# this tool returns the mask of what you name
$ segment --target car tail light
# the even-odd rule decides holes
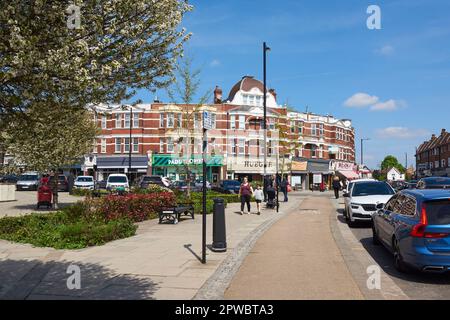
[[[449,234],[448,233],[444,233],[436,232],[437,233],[429,232],[425,232],[425,230],[428,224],[428,220],[427,217],[425,203],[422,208],[420,223],[414,226],[411,232],[411,236],[421,238],[433,239],[442,238],[449,236]]]
[[[427,227],[428,223],[428,221],[426,213],[426,209],[425,205],[423,205],[421,213],[420,223],[414,226],[411,232],[411,236],[416,237],[424,237],[425,235],[425,228]]]

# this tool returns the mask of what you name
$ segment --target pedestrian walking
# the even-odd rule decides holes
[[[339,177],[335,176],[333,179],[333,181],[332,185],[334,190],[336,200],[337,199],[339,199],[339,192],[341,188],[341,182],[339,181]]]
[[[288,202],[288,184],[289,184],[286,178],[287,177],[283,177],[283,178],[280,184],[280,189],[284,196],[284,202]]]
[[[260,185],[258,185],[254,193],[255,200],[256,202],[257,210],[257,214],[260,215],[261,205],[263,198],[263,192]]]
[[[245,177],[240,187],[239,194],[241,201],[241,215],[245,214],[244,213],[244,208],[246,203],[247,204],[248,214],[250,214],[251,207],[250,203],[251,197],[253,193],[253,189],[248,181],[248,177]]]

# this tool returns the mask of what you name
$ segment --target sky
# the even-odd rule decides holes
[[[358,163],[360,156],[360,138],[369,138],[364,143],[364,161],[373,169],[377,168],[386,155],[393,154],[403,164],[408,154],[408,164],[414,164],[415,147],[431,137],[432,132],[439,135],[442,128],[450,129],[450,0],[392,0],[388,1],[336,0],[323,1],[311,0],[196,0],[190,2],[195,9],[186,15],[182,25],[193,35],[185,47],[186,54],[193,58],[195,66],[202,69],[199,96],[219,85],[227,98],[230,88],[246,74],[262,80],[262,42],[266,42],[271,49],[267,58],[267,86],[276,89],[279,104],[288,104],[300,111],[305,111],[307,105],[311,112],[352,120],[356,135],[355,143]],[[378,5],[381,11],[381,29],[370,30],[367,26],[367,19],[372,15],[366,12],[370,5]],[[140,90],[137,97],[147,102],[153,101],[155,94]],[[164,90],[157,92],[158,99],[168,101]]]

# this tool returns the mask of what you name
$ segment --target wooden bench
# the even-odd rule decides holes
[[[180,219],[182,214],[186,216],[189,215],[194,219],[194,207],[192,204],[188,203],[181,203],[174,207],[170,207],[162,208],[159,213],[159,224],[163,223],[164,221],[169,222],[173,224],[177,224],[178,223]]]

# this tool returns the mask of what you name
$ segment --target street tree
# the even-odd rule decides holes
[[[398,160],[395,156],[389,155],[385,157],[381,164],[381,169],[384,171],[394,168],[398,169],[401,173],[405,173],[406,169],[404,167]]]
[[[94,137],[99,133],[97,124],[93,121],[91,116],[86,109],[82,109],[74,110],[69,107],[62,107],[58,105],[46,104],[34,104],[31,108],[27,110],[28,117],[18,118],[7,127],[6,138],[6,143],[9,152],[19,161],[26,164],[27,169],[42,172],[52,172],[55,176],[52,187],[54,209],[58,208],[57,176],[60,168],[67,168],[79,162],[83,155],[92,151]]]
[[[191,142],[201,138],[201,117],[200,110],[207,102],[211,92],[208,91],[198,98],[197,97],[201,83],[201,68],[193,68],[194,59],[186,55],[179,59],[178,63],[175,68],[175,78],[173,83],[166,90],[171,103],[180,104],[182,109],[181,116],[181,121],[178,121],[178,127],[174,130],[177,137],[177,144],[180,146],[179,151],[179,155],[185,159],[181,168],[180,172],[185,175],[187,186],[187,196],[190,197],[190,184],[192,181],[192,170],[196,165],[190,164],[188,160],[195,154],[195,147]]]
[[[74,108],[84,108],[89,104],[119,102],[125,99],[131,99],[138,89],[144,88],[151,89],[166,87],[173,79],[173,68],[177,58],[181,55],[184,42],[189,38],[189,34],[180,26],[183,16],[193,8],[183,0],[114,0],[80,1],[62,0],[35,1],[0,1],[0,114],[23,113],[32,106],[49,100]]]

